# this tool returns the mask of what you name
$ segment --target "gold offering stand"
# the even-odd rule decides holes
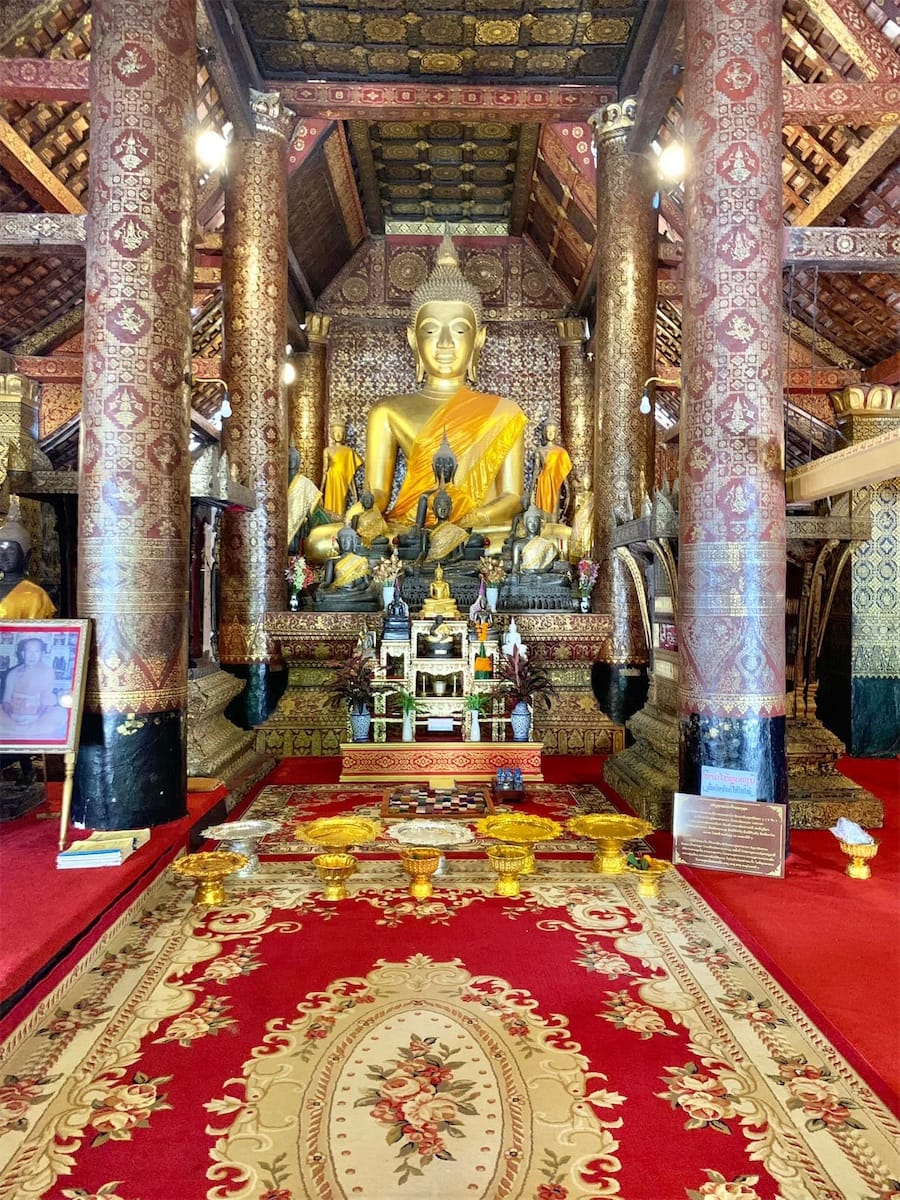
[[[193,904],[214,906],[224,904],[227,898],[223,880],[231,874],[244,868],[248,861],[246,856],[234,852],[220,851],[191,853],[175,861],[172,865],[173,872],[181,876],[195,881],[197,885],[193,899]]]
[[[528,850],[523,846],[499,843],[487,847],[486,852],[490,864],[498,877],[494,889],[494,894],[506,898],[517,897],[520,893],[519,876],[526,868],[528,857]]]
[[[841,849],[851,860],[845,869],[845,873],[848,877],[856,879],[868,879],[871,875],[871,869],[868,862],[878,853],[879,841],[874,840],[869,843],[848,843],[843,841],[839,843]]]
[[[534,851],[534,845],[539,842],[553,840],[561,836],[563,827],[553,819],[527,814],[497,814],[478,820],[476,828],[480,836],[495,839],[500,842],[525,847],[526,861],[520,874],[533,874],[536,870]]]
[[[615,813],[585,814],[569,819],[566,823],[566,828],[578,837],[590,839],[599,843],[592,865],[595,872],[610,875],[619,875],[626,871],[627,865],[624,847],[627,842],[646,837],[653,832],[653,825],[640,818]]]
[[[644,855],[645,867],[641,869],[628,864],[627,869],[628,873],[634,876],[637,882],[639,895],[644,898],[659,898],[659,885],[662,878],[672,867],[672,862]]]
[[[346,880],[356,871],[358,864],[356,859],[352,854],[336,852],[327,852],[314,857],[312,862],[323,884],[323,901],[339,901],[347,898]]]

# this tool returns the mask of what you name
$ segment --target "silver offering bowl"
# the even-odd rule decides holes
[[[260,865],[257,853],[257,844],[260,839],[276,831],[278,827],[274,822],[260,819],[231,822],[209,827],[202,831],[202,836],[220,842],[224,849],[243,855],[247,860],[245,865],[233,873],[235,877],[244,877],[254,874]]]

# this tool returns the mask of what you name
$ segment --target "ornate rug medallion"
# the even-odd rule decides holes
[[[291,1196],[314,1196],[321,1200],[399,1195],[421,1200],[441,1194],[496,1200],[536,1196],[552,1175],[571,1200],[597,1193],[579,1181],[577,1168],[603,1155],[605,1170],[617,1170],[616,1141],[590,1105],[590,1090],[598,1081],[558,1020],[550,1025],[537,1012],[537,1001],[496,977],[473,978],[458,961],[438,963],[421,954],[401,963],[382,962],[364,979],[342,979],[301,1007],[296,1020],[271,1022],[266,1037],[244,1068],[243,1094],[223,1096],[223,1103],[241,1102],[239,1116],[216,1144],[214,1156],[231,1181],[224,1194],[237,1200],[258,1196],[277,1161],[277,1185]],[[487,1020],[480,1001],[486,993],[492,1000]],[[611,1177],[603,1184],[606,1195],[619,1191]]]

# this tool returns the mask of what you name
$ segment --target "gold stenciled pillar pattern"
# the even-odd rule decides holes
[[[0,359],[0,446],[13,448],[2,462],[7,468],[31,469],[38,426],[38,412],[39,384],[26,377],[12,372],[12,360],[3,355]],[[10,373],[2,373],[5,363],[10,367]]]
[[[331,318],[321,313],[307,313],[305,319],[308,351],[293,358],[298,375],[289,392],[290,424],[291,437],[301,457],[301,472],[317,482],[322,478],[323,454],[326,440],[325,421],[327,382],[327,343]]]
[[[97,0],[93,9],[93,40],[90,68],[91,117],[90,214],[88,224],[78,561],[78,614],[95,622],[86,698],[87,711],[102,714],[183,712],[186,706],[189,531],[189,434],[190,312],[196,189],[193,137],[196,118],[195,5],[189,0]]]
[[[643,500],[653,490],[654,420],[638,411],[643,383],[652,374],[655,329],[657,213],[653,203],[656,186],[647,156],[630,153],[626,143],[636,115],[636,100],[629,98],[598,110],[590,119],[597,149],[597,185],[599,266],[596,309],[595,346],[595,553],[600,565],[596,600],[600,610],[613,616],[612,663],[647,663],[648,654],[635,587],[623,563],[612,552],[613,509],[639,514]]]
[[[594,453],[594,437],[591,365],[585,353],[584,321],[579,318],[564,318],[557,321],[560,353],[560,396],[562,441],[569,453],[573,463],[572,477],[574,481],[585,475],[593,477]]]
[[[281,377],[286,341],[287,272],[286,155],[292,112],[281,104],[278,93],[250,93],[256,124],[255,136],[235,139],[230,148],[223,247],[223,373],[228,384],[232,415],[225,423],[222,443],[240,480],[255,490],[257,502],[254,512],[227,511],[224,515],[219,649],[222,662],[233,664],[265,663],[267,656],[262,620],[266,611],[284,608],[286,597],[284,575],[287,517],[288,442],[285,386]]]

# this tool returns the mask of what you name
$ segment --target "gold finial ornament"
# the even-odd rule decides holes
[[[414,328],[419,310],[427,303],[438,301],[466,303],[472,310],[476,319],[476,325],[480,327],[483,321],[483,312],[481,294],[477,287],[466,279],[460,268],[457,252],[449,235],[444,235],[436,257],[435,267],[426,281],[417,288],[412,297],[410,308],[410,326]]]

